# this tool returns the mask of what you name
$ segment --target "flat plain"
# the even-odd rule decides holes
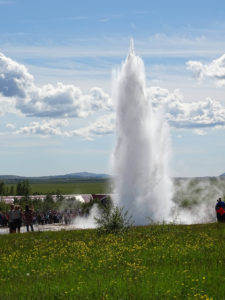
[[[99,194],[110,193],[110,182],[106,180],[83,180],[83,181],[61,182],[31,182],[30,185],[31,190],[30,193],[33,194],[40,194],[44,195],[49,194],[56,194],[60,192],[60,193],[65,195],[68,194]],[[12,184],[6,184],[9,190],[12,185],[15,192],[16,191],[16,187],[17,185],[18,184],[14,183]]]

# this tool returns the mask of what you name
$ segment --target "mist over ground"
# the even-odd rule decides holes
[[[172,213],[173,219],[176,223],[186,223],[188,224],[199,223],[216,222],[215,206],[218,198],[220,197],[223,199],[225,195],[225,177],[206,177],[204,178],[178,178],[174,179],[174,195],[173,199],[174,205]]]

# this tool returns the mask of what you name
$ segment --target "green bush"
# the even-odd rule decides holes
[[[123,208],[118,208],[120,207],[116,206],[109,209],[107,209],[103,210],[102,214],[100,217],[96,217],[95,219],[98,227],[97,228],[98,232],[102,234],[103,233],[122,233],[128,231],[133,224],[132,220],[132,216],[128,217],[128,211],[124,212],[123,213]]]

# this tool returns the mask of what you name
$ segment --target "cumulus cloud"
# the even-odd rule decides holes
[[[197,136],[198,135],[203,136],[207,134],[206,131],[205,131],[201,129],[195,129],[194,132]]]
[[[198,61],[188,61],[187,64],[187,69],[188,69],[193,72],[193,74],[200,80],[204,80],[202,79],[207,78],[214,79],[217,85],[221,87],[225,85],[225,54],[222,55],[222,56],[218,58],[207,64],[203,64],[202,62]]]
[[[81,136],[86,139],[92,140],[93,139],[97,136],[101,136],[114,133],[115,127],[115,115],[114,113],[110,113],[112,114],[105,115],[101,117],[89,126],[75,130],[74,130],[70,133],[73,135]]]
[[[0,96],[0,116],[4,116],[4,115],[12,113],[14,114],[16,114],[14,113],[19,114],[19,112],[16,108],[16,103],[15,99],[11,98],[3,97]]]
[[[31,123],[27,126],[21,128],[14,133],[17,134],[23,134],[27,135],[36,134],[44,136],[57,135],[57,136],[68,135],[65,131],[62,131],[62,127],[67,127],[68,125],[68,121],[63,119],[59,120],[52,120],[48,121],[44,120],[41,122],[33,122]]]
[[[171,126],[176,128],[197,129],[210,128],[221,126],[225,126],[225,107],[219,102],[210,98],[201,101],[189,102],[185,102],[183,96],[179,90],[175,90],[171,92],[166,89],[163,89],[159,87],[151,87],[147,89],[147,97],[152,101],[154,109],[158,109],[159,106],[163,107],[166,114],[168,120]]]
[[[15,129],[16,125],[15,127],[15,124],[11,123],[7,123],[6,126],[6,128],[11,129]]]
[[[98,136],[102,136],[107,134],[111,134],[114,132],[115,122],[115,114],[109,114],[103,116],[98,119],[93,123],[85,127],[79,129],[73,130],[67,130],[66,128],[69,124],[68,120],[64,119],[43,120],[40,122],[32,122],[27,126],[21,127],[19,130],[15,131],[15,134],[19,134],[28,135],[37,134],[43,136],[65,136],[69,137],[74,136],[79,136],[85,139],[92,140]]]
[[[80,89],[72,85],[66,85],[59,83],[55,86],[49,84],[42,87],[33,91],[29,98],[20,99],[20,101],[17,101],[17,108],[21,110],[25,115],[35,117],[48,117],[59,118],[61,117],[66,118],[70,117],[81,118],[86,117],[94,112],[101,110],[111,110],[110,97],[99,88],[92,88],[88,94],[83,94]]]
[[[112,108],[111,98],[101,88],[95,87],[91,89],[88,93],[84,93],[77,87],[73,85],[66,85],[62,83],[59,83],[55,86],[49,84],[39,87],[35,84],[33,76],[28,71],[24,65],[20,64],[0,53],[0,92],[4,97],[15,98],[15,107],[26,116],[39,117],[48,117],[59,118],[76,117],[81,118],[86,117],[96,111],[103,110],[110,111]]]
[[[26,67],[20,64],[5,56],[4,54],[0,53],[0,91],[3,96],[8,97],[16,97],[25,98],[28,92],[34,88],[33,77],[27,70]]]
[[[92,88],[88,93],[83,93],[77,86],[60,83],[56,85],[48,84],[39,87],[36,85],[33,77],[28,71],[24,65],[20,64],[0,53],[0,116],[9,113],[21,113],[26,116],[31,117],[45,118],[49,121],[45,120],[31,123],[15,131],[16,134],[37,134],[45,136],[54,135],[63,136],[80,136],[86,139],[93,139],[96,137],[113,133],[115,128],[115,114],[112,112],[113,108],[112,101],[109,95],[100,88],[96,87]],[[209,98],[200,101],[186,102],[180,90],[176,89],[172,91],[158,87],[150,87],[146,89],[146,96],[152,103],[154,109],[163,108],[171,127],[178,128],[192,129],[195,134],[202,135],[206,133],[205,128],[216,128],[225,126],[225,107],[219,102],[213,99]],[[225,79],[225,55],[207,65],[197,62],[189,61],[188,66],[199,78],[208,77],[215,78],[221,85]],[[66,119],[73,118],[83,118],[100,111],[107,113],[86,127],[71,130],[67,130],[68,122]]]
[[[163,109],[171,127],[181,129],[191,129],[195,135],[206,135],[206,128],[216,128],[225,126],[225,107],[222,106],[221,103],[212,99],[208,98],[204,100],[196,102],[185,102],[184,97],[178,89],[171,92],[169,90],[158,87],[151,87],[146,89],[147,98],[152,102],[153,109],[157,110],[159,109]],[[62,127],[66,127],[68,125],[68,121],[64,120],[56,120],[54,119],[49,121],[33,122],[31,124],[16,131],[17,134],[33,134],[50,135],[79,136],[91,140],[97,137],[113,133],[115,128],[115,113],[107,113],[89,125],[85,127],[73,130],[62,130]]]

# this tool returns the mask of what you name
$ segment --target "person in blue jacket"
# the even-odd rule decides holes
[[[220,222],[225,222],[225,202],[221,200],[223,199],[219,198],[217,201],[217,205],[216,203],[215,209],[217,214],[217,220]]]
[[[217,201],[216,208],[215,206],[216,210],[221,207],[224,208],[225,208],[225,202],[221,200],[223,199],[219,198]]]

